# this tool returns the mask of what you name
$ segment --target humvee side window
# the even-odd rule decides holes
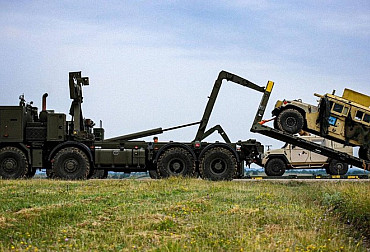
[[[364,122],[369,123],[370,123],[370,114],[365,114],[363,120]]]
[[[345,106],[335,103],[334,104],[332,111],[333,109],[333,111],[338,113],[342,113],[343,107]]]
[[[348,107],[344,107],[343,112],[344,115],[347,115],[348,113],[348,109],[349,111]]]
[[[333,101],[329,101],[329,107],[332,108],[333,106]]]
[[[361,111],[357,111],[355,117],[356,120],[362,120],[362,118],[364,114],[365,113]]]

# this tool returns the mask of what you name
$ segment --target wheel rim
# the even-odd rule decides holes
[[[335,167],[337,173],[340,173],[344,168],[343,164],[341,163],[337,163]]]
[[[277,173],[281,171],[281,167],[280,169],[279,165],[276,165],[272,167],[273,172]]]
[[[292,127],[296,126],[297,122],[296,118],[292,117],[288,117],[286,120],[286,124],[288,127]]]
[[[16,170],[16,169],[18,165],[16,160],[12,158],[8,158],[4,159],[1,165],[2,169],[7,172],[11,172],[15,170]]]
[[[173,174],[179,175],[180,174],[184,171],[185,167],[185,165],[183,161],[179,159],[174,159],[170,161],[168,166],[168,170]]]
[[[65,171],[70,173],[75,172],[78,168],[79,167],[78,162],[74,159],[69,159],[64,162],[64,169]]]
[[[218,159],[216,159],[212,161],[211,164],[210,169],[211,167],[211,172],[213,172],[215,174],[220,174],[224,172],[225,172],[226,168],[227,168],[227,164],[223,161],[225,160]]]

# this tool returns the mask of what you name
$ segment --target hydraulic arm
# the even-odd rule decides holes
[[[70,115],[74,118],[73,123],[73,131],[77,134],[82,131],[84,130],[83,119],[81,104],[83,103],[82,89],[82,85],[83,86],[89,85],[89,81],[88,77],[81,77],[81,72],[70,72],[69,75],[70,98],[73,99],[70,110]]]
[[[225,79],[232,82],[239,84],[245,87],[253,89],[260,92],[264,93],[264,96],[269,96],[274,82],[269,82],[266,88],[258,85],[250,81],[231,73],[225,71],[221,71],[218,76],[216,80],[204,112],[194,141],[201,141],[212,133],[216,130],[218,130],[223,138],[228,142],[228,138],[226,134],[222,129],[220,125],[217,125],[211,129],[206,132],[206,128],[215,103],[221,86],[223,80]],[[268,100],[268,97],[265,98]]]

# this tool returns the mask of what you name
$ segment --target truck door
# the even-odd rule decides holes
[[[318,163],[322,164],[327,162],[328,158],[329,157],[324,156],[314,152],[310,152],[310,159],[312,164]],[[315,139],[312,139],[311,141],[317,144],[322,145],[327,147],[332,148],[331,143],[331,141],[323,138],[319,138]]]
[[[301,165],[306,163],[309,162],[309,151],[306,150],[300,147],[292,145],[290,145],[291,158],[291,162],[293,166],[296,165]]]
[[[344,136],[344,131],[345,119],[347,116],[350,108],[343,103],[335,100],[332,101],[330,101],[331,105],[331,110],[329,120],[329,134],[336,136],[334,137],[343,138]]]

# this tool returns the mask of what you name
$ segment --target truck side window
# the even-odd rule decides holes
[[[344,107],[343,112],[344,115],[347,115],[349,110],[349,108],[348,107]]]
[[[364,114],[362,111],[357,111],[355,117],[356,120],[362,120],[362,118]]]
[[[363,120],[364,122],[369,123],[370,123],[370,114],[365,114]]]
[[[335,103],[334,102],[333,111],[338,113],[342,113],[343,107],[345,106]]]

